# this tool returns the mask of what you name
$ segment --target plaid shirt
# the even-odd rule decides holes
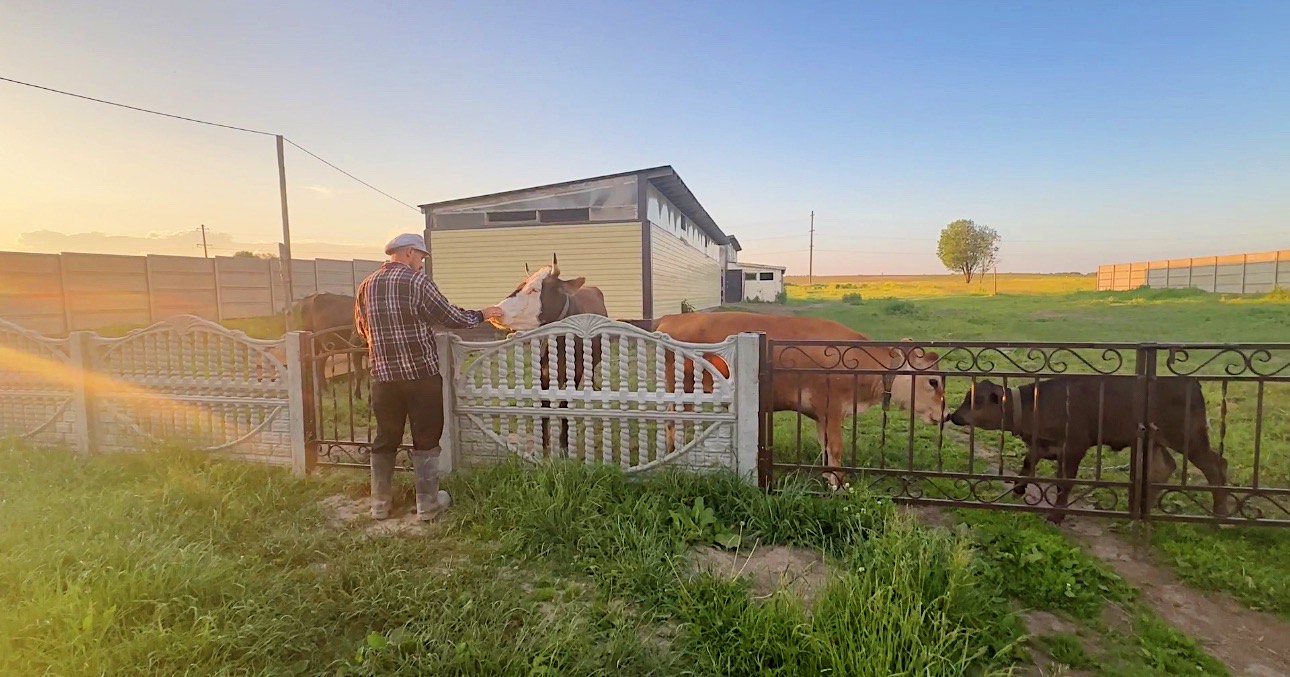
[[[484,322],[482,312],[466,310],[450,304],[433,282],[422,273],[415,272],[405,264],[391,261],[384,264],[360,283],[355,304],[355,326],[368,342],[372,378],[377,381],[410,380],[429,377],[440,372],[432,326],[436,325],[457,328],[470,328]]]

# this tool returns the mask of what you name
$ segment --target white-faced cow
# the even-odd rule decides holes
[[[1029,447],[1022,469],[1022,477],[1033,477],[1037,461],[1044,459],[1057,461],[1058,492],[1054,506],[1066,508],[1070,487],[1088,450],[1101,444],[1115,450],[1136,446],[1143,392],[1136,377],[1124,375],[1096,377],[1062,376],[1007,389],[988,380],[976,383],[948,420],[957,425],[1008,432],[1022,439]],[[1211,449],[1205,401],[1199,380],[1182,377],[1164,377],[1153,381],[1149,403],[1148,420],[1152,427],[1152,449],[1149,458],[1149,478],[1153,485],[1147,499],[1154,505],[1160,490],[1154,485],[1167,481],[1177,467],[1167,448],[1180,452],[1202,472],[1213,489],[1214,512],[1219,515],[1228,515],[1227,462]],[[1027,481],[1023,479],[1014,484],[1014,493],[1023,494]],[[1049,515],[1052,522],[1061,524],[1064,514],[1059,512]]]
[[[337,353],[344,350],[348,364],[348,372],[351,376],[355,393],[359,392],[365,371],[365,352],[348,349],[361,347],[365,344],[362,337],[355,329],[355,297],[327,292],[317,292],[302,299],[296,306],[301,318],[301,328],[313,333],[315,354]],[[317,359],[315,363],[315,377],[320,385],[325,377],[326,359]]]
[[[553,254],[552,266],[544,266],[527,277],[508,297],[497,304],[502,311],[501,318],[491,322],[502,330],[527,331],[581,314],[592,314],[608,317],[604,296],[600,288],[585,285],[585,277],[561,280],[557,257]],[[574,388],[581,384],[584,377],[584,342],[575,339],[572,352],[568,350],[565,337],[561,336],[552,340],[557,358],[555,388]],[[548,351],[543,349],[540,360],[540,380],[543,390],[552,387]],[[592,341],[592,370],[601,360],[600,341]],[[549,418],[543,418],[543,451],[549,449]],[[562,427],[560,448],[568,449],[568,425]],[[568,359],[573,359],[573,383],[567,383],[566,366]],[[541,407],[551,407],[550,400],[542,400]],[[563,409],[569,404],[562,401],[558,406]]]
[[[772,380],[771,405],[774,411],[796,411],[816,421],[819,440],[829,467],[840,467],[843,441],[842,424],[847,414],[862,412],[889,396],[891,401],[931,423],[940,423],[945,417],[943,377],[929,370],[939,358],[937,352],[900,347],[843,347],[823,345],[787,345],[774,348],[771,358],[774,369],[795,369],[828,367],[849,370],[892,370],[888,373],[787,373]],[[839,323],[817,318],[773,315],[747,312],[669,314],[656,322],[654,329],[682,341],[694,343],[716,343],[741,332],[762,332],[771,340],[866,341],[869,337]],[[837,472],[824,473],[831,487],[837,488],[843,480]],[[685,364],[685,387],[692,388],[692,364]],[[728,377],[728,366],[715,359],[714,364]],[[703,386],[707,390],[712,387],[711,379],[705,376]]]

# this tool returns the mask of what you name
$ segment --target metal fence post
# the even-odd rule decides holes
[[[70,376],[73,394],[72,403],[77,454],[87,456],[95,452],[95,416],[93,382],[94,353],[93,332],[85,331],[72,331],[69,335]]]
[[[307,358],[310,350],[311,338],[309,332],[293,331],[288,333],[284,339],[285,343],[288,378],[290,434],[290,441],[293,473],[299,476],[307,476],[315,469],[317,462],[317,451],[315,446],[309,443],[309,436],[312,404],[311,389],[307,372],[312,363]]]
[[[461,464],[461,451],[457,432],[456,407],[455,366],[453,359],[453,344],[456,337],[452,333],[440,332],[435,337],[442,384],[444,425],[440,441],[440,472],[445,475],[450,473]]]
[[[1152,509],[1149,499],[1151,486],[1151,460],[1153,449],[1153,427],[1151,419],[1151,397],[1157,372],[1158,348],[1155,344],[1144,344],[1137,347],[1135,373],[1139,388],[1138,421],[1138,438],[1133,453],[1130,470],[1130,519],[1134,521],[1138,528],[1139,537],[1145,542],[1150,533],[1150,516]]]
[[[749,482],[757,483],[759,474],[759,438],[761,429],[759,416],[761,408],[760,367],[761,340],[764,334],[744,332],[736,337],[734,374],[735,378],[734,408],[736,415],[736,472]]]

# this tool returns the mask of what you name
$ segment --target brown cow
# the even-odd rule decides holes
[[[1062,376],[1007,389],[988,380],[977,382],[948,420],[957,425],[1006,431],[1022,439],[1029,446],[1021,476],[1033,477],[1036,463],[1043,458],[1057,461],[1058,492],[1054,506],[1066,507],[1071,484],[1087,451],[1100,443],[1114,450],[1136,446],[1143,393],[1135,376],[1118,375],[1099,377]],[[1167,448],[1183,453],[1201,471],[1212,488],[1215,514],[1227,515],[1226,461],[1211,449],[1204,395],[1197,379],[1180,377],[1157,378],[1151,389],[1149,420],[1153,429],[1149,474],[1152,485],[1166,482],[1177,467]],[[1028,481],[1023,479],[1014,485],[1014,493],[1022,494]],[[1153,485],[1147,500],[1154,504],[1160,490]],[[1052,513],[1049,520],[1061,524],[1063,513]]]
[[[502,311],[502,317],[492,323],[499,328],[521,331],[530,330],[580,314],[608,315],[603,293],[599,288],[585,285],[585,276],[561,281],[557,258],[553,253],[553,263],[534,272],[505,299],[497,304]],[[561,336],[554,339],[556,357],[556,388],[572,387],[582,382],[584,375],[584,347],[582,341],[575,340],[571,357],[568,353],[565,337]],[[551,387],[548,352],[543,349],[540,360],[540,379],[543,390]],[[592,341],[592,370],[602,359],[600,341]],[[549,447],[549,418],[543,418],[543,450]],[[573,384],[566,383],[566,361],[572,357],[574,369]],[[560,443],[561,448],[568,449],[568,425],[562,427]],[[542,400],[541,407],[551,407],[548,400]],[[569,404],[562,401],[558,406],[563,409]]]
[[[921,376],[873,373],[844,374],[840,373],[819,374],[787,373],[772,380],[772,411],[796,411],[816,421],[821,448],[825,449],[828,467],[840,467],[842,451],[842,422],[853,410],[858,413],[883,402],[885,394],[898,405],[913,411],[929,423],[940,423],[945,417],[943,378],[934,372]],[[717,343],[741,332],[762,332],[771,340],[817,340],[846,342],[871,340],[866,335],[836,322],[818,318],[774,315],[746,312],[671,314],[658,320],[653,328],[678,340],[693,343]],[[874,347],[841,349],[835,346],[789,346],[777,347],[771,357],[774,368],[787,369],[832,367],[910,371],[929,369],[939,360],[937,352],[915,349]],[[834,489],[840,485],[841,477],[834,471],[824,475]],[[704,378],[705,390],[711,388],[711,378]],[[728,376],[728,367],[721,370]]]
[[[315,355],[332,354],[314,361],[314,374],[317,384],[324,383],[326,363],[330,361],[335,370],[337,358],[343,355],[348,364],[347,372],[352,380],[353,393],[361,397],[362,383],[366,375],[366,352],[352,349],[364,347],[365,341],[355,328],[355,297],[323,291],[311,294],[302,299],[294,308],[299,312],[302,329],[313,333]]]

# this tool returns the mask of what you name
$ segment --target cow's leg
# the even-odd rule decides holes
[[[817,429],[820,439],[820,443],[825,456],[825,465],[832,467],[840,467],[842,458],[842,433],[841,429],[842,413],[835,408],[830,408],[824,412],[816,414]],[[839,471],[825,471],[824,476],[832,489],[838,489],[842,486],[845,476]]]
[[[1214,515],[1228,516],[1231,511],[1229,491],[1225,488],[1228,482],[1227,461],[1212,450],[1207,428],[1201,427],[1196,431],[1187,447],[1187,457],[1204,475],[1208,484],[1212,487]]]
[[[1077,477],[1079,468],[1088,449],[1087,445],[1072,442],[1068,440],[1060,449],[1057,461],[1058,477],[1056,484],[1058,488],[1055,506],[1059,511],[1051,513],[1047,519],[1054,524],[1061,524],[1065,517],[1064,509],[1067,507],[1070,489],[1073,485],[1073,480]]]
[[[1046,445],[1028,447],[1019,476],[1023,477],[1035,478],[1037,464],[1039,460],[1056,457],[1052,448]],[[1012,492],[1019,497],[1025,495],[1027,487],[1031,482],[1024,479],[1014,480]]]
[[[1176,468],[1176,464],[1171,454],[1165,446],[1157,444],[1153,446],[1152,453],[1149,458],[1149,467],[1148,471],[1149,485],[1147,496],[1147,502],[1148,510],[1155,508],[1161,491],[1160,485],[1169,481]]]

